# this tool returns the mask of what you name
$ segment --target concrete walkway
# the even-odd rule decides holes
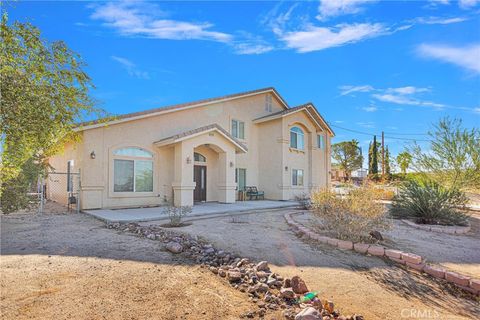
[[[215,202],[196,204],[193,206],[192,213],[188,215],[185,220],[186,221],[193,217],[224,215],[228,214],[258,210],[284,208],[299,206],[299,203],[295,201],[281,201],[259,200],[257,201],[241,201],[231,204],[226,204]],[[158,207],[144,208],[108,209],[86,210],[84,212],[106,222],[140,222],[162,220],[168,219],[164,212],[164,207]]]

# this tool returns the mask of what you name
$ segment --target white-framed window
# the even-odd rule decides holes
[[[270,112],[272,112],[272,96],[269,94],[268,93],[265,97],[265,111]]]
[[[293,169],[292,172],[292,185],[295,186],[303,186],[304,180],[303,182],[304,173],[303,169]]]
[[[153,154],[150,152],[140,148],[132,147],[116,149],[114,153],[114,166],[113,170],[114,180],[114,192],[153,192]]]
[[[317,145],[319,149],[324,150],[325,148],[325,136],[321,134],[319,135],[317,135],[317,144],[319,145]]]
[[[246,169],[244,168],[236,168],[235,173],[235,181],[237,184],[238,190],[241,191],[245,190],[246,184]]]
[[[304,150],[304,132],[300,128],[295,126],[290,129],[290,147],[295,149]]]
[[[199,153],[195,152],[194,153],[194,161],[197,162],[206,162],[206,157]]]
[[[236,120],[232,120],[232,136],[239,139],[245,139],[245,123],[242,121]]]

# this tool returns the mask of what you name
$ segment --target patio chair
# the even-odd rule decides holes
[[[246,194],[249,198],[249,200],[252,200],[254,196],[255,198],[255,200],[259,200],[260,197],[263,201],[264,199],[264,191],[258,191],[257,187],[255,186],[248,186],[246,187],[245,188]]]

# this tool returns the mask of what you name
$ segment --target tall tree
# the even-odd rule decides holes
[[[348,181],[351,177],[351,172],[361,168],[363,160],[360,150],[359,144],[357,140],[353,140],[351,141],[346,141],[335,144],[332,145],[332,157],[338,164],[341,169],[345,171],[346,179]]]
[[[448,117],[442,119],[434,125],[433,130],[428,132],[430,143],[429,150],[426,152],[417,144],[410,148],[413,159],[413,165],[416,170],[444,185],[455,188],[467,190],[480,188],[480,129],[475,127],[470,129],[463,128],[461,119],[452,119]]]
[[[39,29],[28,23],[15,22],[9,25],[7,14],[3,13],[0,28],[1,35],[0,50],[0,71],[1,117],[0,122],[1,136],[0,193],[9,181],[29,175],[21,174],[23,168],[29,167],[33,164],[42,164],[44,159],[60,150],[66,141],[76,141],[80,136],[73,131],[76,123],[94,115],[100,115],[100,110],[96,109],[88,91],[93,87],[90,79],[83,69],[85,65],[78,54],[70,50],[64,42],[60,41],[50,43],[42,38]]]
[[[397,156],[396,160],[404,176],[405,174],[406,176],[406,172],[412,161],[412,156],[408,151],[404,151],[400,153]]]
[[[378,150],[379,144],[376,140],[376,136],[374,136],[373,143],[370,144],[369,149],[369,174],[377,174],[378,172],[378,156],[379,158]]]
[[[390,153],[388,147],[389,146],[386,146],[385,153],[385,174],[387,179],[390,179],[391,174],[390,157]]]

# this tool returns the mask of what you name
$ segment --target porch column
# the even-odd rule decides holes
[[[195,184],[193,180],[193,165],[194,161],[193,156],[193,147],[183,142],[178,142],[174,148],[174,181],[172,185],[174,192],[174,206],[193,206],[193,191],[195,188]]]
[[[226,203],[235,203],[235,193],[236,189],[235,176],[235,153],[234,149],[229,151],[219,153],[218,164],[218,192],[219,190],[218,198],[219,202]]]

